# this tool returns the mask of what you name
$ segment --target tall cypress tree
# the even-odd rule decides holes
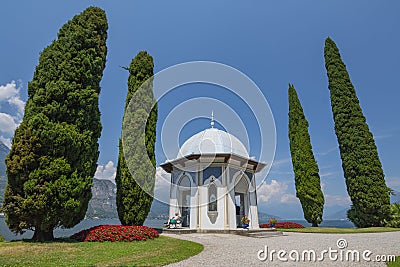
[[[33,79],[28,85],[28,98],[22,123],[15,131],[12,148],[6,160],[8,181],[3,206],[9,228],[16,233],[21,233],[28,229],[34,229],[34,241],[53,240],[53,229],[59,226],[71,228],[84,218],[91,195],[92,178],[96,170],[98,155],[98,140],[102,129],[98,104],[98,96],[100,92],[100,84],[105,66],[107,49],[106,44],[108,26],[105,12],[99,8],[90,7],[65,24],[60,30],[57,39],[44,49],[40,56]]]
[[[383,171],[373,136],[369,129],[359,103],[355,90],[337,47],[333,40],[327,38],[325,42],[324,57],[325,55],[325,64],[329,81],[329,86],[333,116],[335,124],[335,130],[338,140],[343,169],[348,192],[352,202],[352,206],[347,215],[350,220],[358,227],[382,226],[389,215],[390,205],[389,189],[386,185]]]
[[[320,183],[319,169],[314,156],[308,130],[308,122],[304,114],[302,107],[295,89],[293,85],[289,85],[288,95],[289,97],[289,137],[292,162],[295,175],[296,195],[299,199],[303,208],[304,218],[316,228],[322,221],[323,210],[324,202],[324,198]]]
[[[150,210],[153,199],[155,172],[155,164],[156,164],[154,151],[155,147],[157,114],[157,107],[153,95],[152,80],[154,64],[153,59],[147,52],[141,51],[132,60],[128,70],[130,74],[128,80],[128,91],[126,99],[123,128],[122,138],[119,143],[119,154],[116,178],[117,190],[117,209],[120,221],[124,225],[142,225],[144,222]]]

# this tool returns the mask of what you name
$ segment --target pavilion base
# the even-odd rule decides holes
[[[274,228],[268,228],[254,229],[252,230],[240,228],[236,229],[219,230],[209,229],[198,229],[180,228],[176,228],[168,229],[165,228],[156,230],[161,230],[160,232],[164,233],[179,234],[205,233],[232,234],[241,235],[251,237],[259,238],[277,236],[282,236],[283,234],[282,232],[278,231]]]

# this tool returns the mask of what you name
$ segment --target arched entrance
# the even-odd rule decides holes
[[[240,175],[236,180],[234,190],[235,199],[236,215],[236,225],[237,227],[241,227],[241,220],[245,214],[248,216],[249,207],[248,198],[248,191],[249,185],[246,178],[245,179],[244,175]]]
[[[179,208],[180,213],[182,218],[182,226],[185,227],[189,227],[190,223],[190,209],[191,187],[191,182],[189,177],[185,175],[180,180],[178,184],[177,197]]]

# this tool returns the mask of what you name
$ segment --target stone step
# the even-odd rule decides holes
[[[258,238],[262,238],[276,236],[281,236],[283,232],[280,232],[275,229],[259,229],[247,230],[243,229],[231,230],[210,230],[200,229],[178,228],[174,228],[168,229],[164,228],[162,229],[158,229],[156,230],[160,233],[165,233],[182,234],[203,233],[214,233],[233,234],[251,237]]]
[[[249,237],[258,238],[265,238],[277,236],[281,236],[284,234],[281,232],[277,232],[279,231],[274,232],[270,231],[271,232],[264,232],[242,233],[241,235]]]

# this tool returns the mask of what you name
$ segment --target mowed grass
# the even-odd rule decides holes
[[[396,260],[395,262],[387,262],[387,266],[392,267],[400,267],[400,256],[398,256],[397,255]]]
[[[3,266],[160,266],[183,260],[199,253],[203,250],[203,245],[192,242],[161,236],[152,240],[133,242],[77,242],[62,240],[60,242],[38,243],[20,241],[0,243],[0,265]]]
[[[380,227],[358,228],[339,228],[317,227],[306,227],[306,228],[284,229],[280,228],[276,229],[279,231],[286,232],[292,232],[313,233],[324,233],[339,234],[343,234],[350,233],[348,234],[357,233],[372,233],[387,232],[391,232],[400,231],[400,228]]]

